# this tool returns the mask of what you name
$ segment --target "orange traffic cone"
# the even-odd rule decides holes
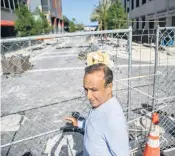
[[[144,151],[143,156],[160,156],[160,150],[159,135],[159,129],[158,125],[159,121],[159,118],[157,113],[153,113],[152,118],[152,123],[150,132],[148,136],[148,140],[145,147]]]

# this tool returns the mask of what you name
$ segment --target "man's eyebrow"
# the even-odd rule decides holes
[[[85,90],[86,89],[93,90],[98,90],[98,89],[94,87],[90,88],[87,88],[83,86]]]

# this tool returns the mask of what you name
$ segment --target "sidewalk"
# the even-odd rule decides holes
[[[132,43],[132,60],[137,61],[142,61],[149,62],[153,64],[155,59],[155,48],[152,46],[148,47],[143,45],[144,44],[140,44],[133,42]],[[158,64],[166,65],[167,64],[171,65],[175,65],[175,47],[166,47],[166,50],[159,50],[158,53]],[[127,44],[127,40],[121,39],[115,39],[109,38],[111,44],[112,43],[114,45],[118,45],[119,43],[119,47],[117,47],[118,57],[124,58],[128,59]]]

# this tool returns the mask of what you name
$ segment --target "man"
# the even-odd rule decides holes
[[[84,136],[84,144],[83,155],[86,156],[129,156],[129,145],[127,129],[125,118],[121,107],[119,103],[116,98],[112,94],[112,88],[113,74],[109,67],[104,64],[100,63],[89,66],[85,68],[84,83],[84,88],[87,96],[92,106],[92,108],[86,120],[82,122],[83,121],[77,121],[75,118],[71,117],[65,119],[72,121],[73,125],[84,128],[85,135]]]

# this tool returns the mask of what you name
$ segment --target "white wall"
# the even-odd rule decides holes
[[[168,7],[169,8],[175,8],[175,0],[153,0],[151,1],[147,0],[147,3],[146,3],[142,5],[142,0],[140,0],[140,4],[139,4],[140,6],[136,8],[132,9],[134,10],[129,9],[131,10],[130,13],[130,17],[133,18],[139,17],[141,16],[150,14],[160,12],[162,11],[166,11]],[[131,7],[131,2],[130,4],[130,9]],[[136,0],[135,1],[136,3]]]
[[[172,26],[172,17],[167,17],[166,22],[166,26],[169,27],[167,26]]]

